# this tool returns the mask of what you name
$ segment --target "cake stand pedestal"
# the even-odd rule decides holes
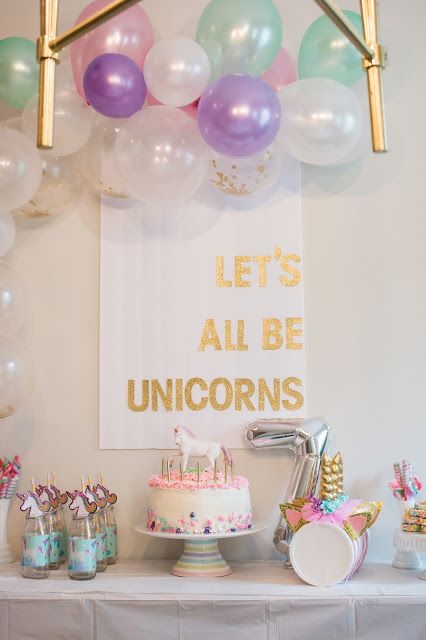
[[[179,534],[172,533],[154,532],[147,529],[145,525],[137,525],[134,529],[138,532],[151,537],[162,539],[178,539],[184,541],[184,548],[180,557],[169,573],[173,575],[184,577],[222,577],[232,573],[231,568],[221,555],[218,542],[219,539],[227,539],[245,536],[260,532],[266,530],[266,525],[262,523],[258,523],[250,529],[229,533],[215,534],[187,534],[183,533]]]
[[[418,554],[426,553],[426,534],[416,533],[408,533],[399,529],[395,531],[393,543],[397,553],[392,565],[398,568],[417,569],[422,569],[422,564]],[[423,571],[418,577],[419,579],[426,580],[426,571]],[[397,561],[399,556],[401,559],[400,563],[396,564]]]

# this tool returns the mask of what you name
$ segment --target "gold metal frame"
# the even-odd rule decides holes
[[[37,55],[40,67],[37,145],[40,149],[53,149],[55,77],[55,68],[58,61],[58,52],[71,43],[141,0],[116,0],[89,18],[59,36],[57,34],[58,0],[40,0],[40,36],[37,41]],[[382,70],[384,66],[384,50],[378,42],[378,23],[377,0],[360,0],[364,37],[356,30],[341,9],[331,0],[314,0],[362,54],[368,84],[373,152],[387,152],[387,143],[382,84]]]

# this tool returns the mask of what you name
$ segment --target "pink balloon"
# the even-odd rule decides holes
[[[190,104],[183,107],[179,107],[179,109],[194,119],[197,119],[198,108],[199,98],[197,100]],[[148,90],[146,100],[146,104],[149,106],[157,106],[162,104],[152,96],[152,95]]]
[[[142,69],[146,55],[154,43],[154,34],[152,25],[145,11],[138,5],[134,5],[123,12],[84,36],[71,45],[71,60],[74,78],[78,92],[84,98],[83,81],[84,74],[90,62],[101,54],[108,53],[120,53],[129,57]],[[110,3],[110,0],[93,0],[80,14],[77,19],[76,24],[89,17]]]
[[[273,63],[261,77],[265,82],[271,86],[277,93],[287,85],[296,81],[297,79],[296,65],[292,58],[285,48],[281,48]]]

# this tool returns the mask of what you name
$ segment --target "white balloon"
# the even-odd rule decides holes
[[[22,405],[30,395],[33,389],[35,380],[34,366],[31,357],[22,343],[14,337],[3,334],[0,334],[0,418],[6,418],[14,414]]]
[[[293,156],[306,163],[318,165],[336,165],[346,161],[360,141],[363,129],[363,115],[359,100],[347,86],[326,78],[309,78],[290,84],[281,91],[280,96],[282,107],[282,137],[285,148]]]
[[[68,89],[76,91],[76,86],[72,70],[71,59],[66,59],[60,61],[56,68],[56,85],[57,89]]]
[[[60,88],[56,91],[55,100],[54,146],[52,150],[44,150],[42,154],[53,156],[65,156],[70,155],[81,149],[90,137],[92,122],[90,108],[83,100],[76,91],[66,88]],[[36,140],[38,104],[38,96],[34,96],[25,107],[22,116],[22,130],[32,140]]]
[[[40,155],[35,146],[23,133],[9,128],[0,128],[0,205],[2,209],[9,210],[19,207],[30,199],[40,186],[42,171]]]
[[[51,220],[61,214],[77,200],[81,192],[81,175],[74,158],[68,157],[54,157],[42,155],[42,162],[43,173],[40,187],[28,202],[13,211],[16,221],[20,223],[29,224],[36,222]]]
[[[209,184],[223,193],[232,196],[244,198],[262,193],[272,187],[279,177],[281,169],[281,158],[276,145],[261,152],[245,158],[232,158],[212,152],[207,177]]]
[[[129,198],[129,193],[118,173],[114,161],[114,147],[117,136],[125,120],[107,118],[103,116],[98,116],[92,130],[92,134],[88,142],[79,154],[79,163],[85,179],[96,192],[102,195],[115,199],[125,199]]]
[[[0,333],[13,333],[19,331],[23,326],[25,319],[25,297],[21,285],[13,272],[9,268],[5,262],[0,260]]]
[[[180,36],[175,36],[157,42],[149,51],[144,62],[144,76],[148,89],[154,98],[164,105],[179,107],[188,105],[201,96],[209,83],[211,68],[209,59],[203,48],[196,42],[188,38]]]
[[[0,257],[5,256],[11,248],[15,240],[16,233],[16,229],[15,222],[11,213],[9,212],[0,212]]]
[[[13,117],[6,120],[1,123],[1,126],[6,128],[11,129],[22,132],[21,119],[21,117]]]
[[[208,164],[208,148],[200,134],[196,122],[177,108],[162,106],[153,106],[136,113],[124,123],[117,137],[114,154],[115,162],[124,183],[132,195],[147,202],[173,202],[185,200],[193,195],[200,185],[205,175]]]

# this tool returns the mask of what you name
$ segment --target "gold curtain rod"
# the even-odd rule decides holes
[[[58,59],[57,52],[131,6],[137,4],[140,0],[116,0],[84,21],[57,37],[58,0],[40,0],[40,36],[37,41],[37,55],[40,67],[39,88],[37,147],[43,149],[52,149],[53,143],[55,77],[55,69]],[[383,48],[378,44],[378,29],[377,0],[360,0],[365,40],[358,32],[339,7],[331,0],[314,0],[318,5],[362,54],[368,82],[372,139],[373,152],[387,152],[387,145],[382,82],[382,71],[384,64]]]

